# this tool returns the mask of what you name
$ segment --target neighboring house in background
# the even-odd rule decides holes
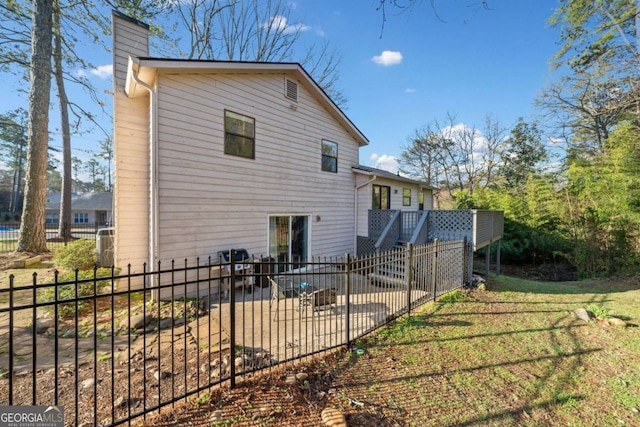
[[[359,165],[359,148],[368,144],[367,139],[298,63],[261,63],[148,58],[148,26],[116,12],[113,17],[115,174],[114,205],[116,266],[131,264],[137,272],[144,264],[171,260],[177,256],[188,258],[215,256],[219,250],[244,247],[250,254],[268,255],[282,261],[344,255],[356,252],[356,236],[360,226],[365,228],[369,209],[386,208],[411,210],[430,209],[433,203],[431,190],[427,185],[383,171]]]
[[[86,193],[78,195],[76,194],[72,195],[71,206],[71,224],[78,224],[107,225],[111,223],[112,213],[112,193],[108,192],[101,192],[99,193]],[[57,193],[47,195],[46,206],[46,224],[58,224],[59,222],[61,193]]]

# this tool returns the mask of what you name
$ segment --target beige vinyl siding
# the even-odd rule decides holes
[[[433,190],[423,190],[424,198],[424,210],[433,210]]]
[[[215,255],[220,249],[245,247],[250,253],[267,255],[268,249],[268,219],[270,215],[307,215],[309,219],[311,256],[338,256],[353,252],[354,212],[353,190],[355,182],[351,167],[358,164],[358,144],[319,104],[303,86],[299,85],[299,99],[296,112],[288,107],[292,102],[283,97],[284,74],[213,75],[209,74],[160,74],[158,87],[159,155],[159,258],[164,260],[179,256],[187,257]],[[255,118],[255,159],[248,159],[224,154],[224,109]],[[321,142],[322,138],[337,142],[339,148],[338,173],[321,172]]]
[[[358,204],[357,209],[357,225],[356,236],[368,236],[368,213],[372,206],[372,185],[371,183],[358,190],[357,201]],[[362,185],[371,179],[373,177],[359,174],[354,174],[356,177],[356,185],[358,186]]]
[[[147,30],[133,22],[114,15],[114,43],[114,160],[114,213],[116,249],[114,262],[116,266],[125,267],[130,263],[134,272],[141,272],[143,263],[148,262],[149,232],[149,98],[129,99],[124,92],[125,80],[129,55],[148,56]]]

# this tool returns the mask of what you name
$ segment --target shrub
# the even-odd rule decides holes
[[[465,300],[465,296],[458,290],[454,290],[443,295],[439,298],[438,302],[442,305],[454,304],[458,302],[462,302]]]
[[[97,262],[96,251],[96,244],[95,240],[89,239],[80,239],[70,243],[63,247],[56,250],[53,259],[56,266],[62,268],[69,270],[92,270]]]
[[[75,282],[56,286],[48,286],[42,289],[40,293],[40,302],[48,302],[56,300],[54,292],[57,291],[59,301],[73,299],[74,302],[58,305],[58,314],[60,319],[69,318],[74,316],[76,312],[76,305],[75,303],[76,293],[75,272],[68,272],[58,275],[58,282],[62,283],[67,282]],[[94,273],[93,269],[91,270],[78,271],[77,296],[79,297],[94,296],[94,280],[93,282]],[[96,294],[100,294],[104,290],[111,286],[111,282],[110,278],[112,273],[110,268],[98,268],[95,273],[98,280],[95,281]],[[81,312],[89,304],[93,304],[91,299],[78,301],[78,311]],[[47,310],[52,314],[54,313],[54,305],[47,306]],[[98,278],[106,278],[101,280]]]
[[[591,304],[586,307],[587,311],[597,318],[601,319],[605,319],[611,317],[611,314],[609,310],[602,306],[594,304]]]

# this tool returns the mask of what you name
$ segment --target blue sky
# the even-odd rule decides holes
[[[327,39],[341,54],[339,86],[348,100],[344,111],[371,142],[360,150],[360,163],[395,171],[398,166],[395,161],[415,130],[435,119],[444,120],[448,112],[455,114],[459,123],[481,128],[486,115],[490,114],[508,129],[514,125],[518,117],[534,119],[533,101],[540,90],[559,77],[550,71],[549,60],[557,50],[558,31],[547,26],[546,22],[553,12],[557,2],[552,0],[487,0],[491,10],[482,9],[481,0],[435,0],[438,14],[444,23],[436,18],[428,0],[418,0],[415,7],[403,13],[393,8],[387,9],[387,21],[382,29],[382,13],[376,10],[378,0],[294,0],[288,24],[302,26],[304,43],[319,43]],[[111,96],[104,92],[111,90],[111,53],[95,47],[85,52],[96,66],[97,70],[76,70],[87,74],[107,104],[107,112],[111,113]],[[88,151],[99,151],[98,142],[105,137],[96,131],[88,134],[72,137],[73,155],[86,159],[90,158]],[[26,104],[13,95],[6,101],[2,112]],[[60,146],[55,113],[51,126],[53,146]],[[97,112],[104,127],[111,130],[110,116]],[[13,80],[9,86],[14,95],[22,83]],[[71,93],[72,99],[88,96],[84,94]]]
[[[437,20],[427,0],[419,1],[411,11],[400,13],[390,8],[381,38],[381,13],[374,10],[378,1],[331,1],[297,0],[295,12],[312,31],[320,30],[342,53],[340,86],[348,99],[346,113],[370,140],[369,146],[360,150],[360,163],[393,169],[397,158],[415,130],[434,119],[444,120],[447,112],[454,113],[460,123],[481,128],[486,115],[490,114],[504,126],[511,128],[519,117],[534,118],[533,100],[540,90],[558,77],[550,71],[549,60],[557,50],[557,30],[549,28],[546,22],[555,9],[556,2],[549,0],[489,0],[490,10],[483,10],[479,0],[436,0],[438,14],[445,23]],[[376,61],[385,51],[394,53],[385,55],[392,60],[385,64]]]

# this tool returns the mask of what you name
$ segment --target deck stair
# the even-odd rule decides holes
[[[385,256],[381,258],[377,266],[374,267],[373,271],[369,273],[367,277],[373,285],[383,287],[406,287],[406,259],[404,250],[406,249],[407,241],[398,241],[392,250]]]

